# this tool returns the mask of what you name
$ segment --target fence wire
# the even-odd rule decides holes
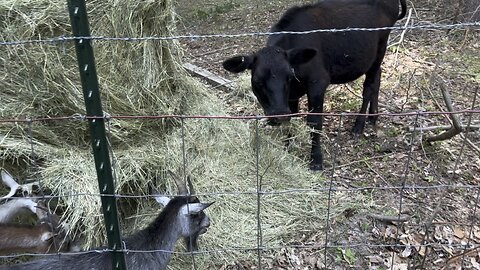
[[[305,188],[278,190],[265,190],[262,184],[262,177],[259,171],[260,151],[261,143],[259,133],[260,121],[272,117],[261,115],[237,116],[176,115],[145,115],[141,116],[127,115],[106,115],[102,117],[94,117],[78,114],[70,116],[42,117],[31,117],[13,119],[1,118],[0,123],[23,123],[28,125],[29,138],[31,146],[32,166],[37,173],[39,167],[35,162],[35,152],[32,134],[32,123],[37,122],[62,121],[86,121],[90,119],[103,118],[109,123],[114,119],[158,119],[173,118],[181,120],[182,157],[183,175],[186,179],[187,164],[185,134],[185,121],[189,119],[208,119],[251,120],[255,121],[255,144],[256,182],[255,190],[249,191],[221,192],[212,192],[196,193],[196,196],[233,196],[251,195],[256,196],[257,208],[256,214],[257,222],[257,245],[250,247],[232,247],[221,249],[210,249],[192,252],[185,252],[162,250],[134,250],[123,247],[122,251],[126,254],[133,253],[165,253],[191,256],[192,266],[196,270],[195,255],[215,253],[248,252],[256,252],[257,258],[257,268],[262,270],[262,261],[263,253],[267,251],[278,251],[286,248],[299,249],[309,249],[323,251],[325,268],[335,262],[329,261],[328,251],[332,249],[343,249],[360,247],[375,248],[387,248],[392,249],[392,259],[396,256],[395,249],[416,248],[432,248],[444,246],[463,249],[463,257],[467,251],[478,249],[480,244],[471,242],[474,226],[477,226],[476,216],[480,199],[480,185],[451,184],[409,185],[407,182],[414,144],[416,134],[421,127],[419,123],[419,117],[424,116],[462,114],[470,114],[467,127],[471,125],[471,115],[480,114],[480,109],[475,109],[475,99],[471,108],[452,112],[432,111],[424,111],[393,113],[378,113],[373,115],[389,117],[415,117],[414,128],[410,138],[410,148],[408,152],[401,184],[397,186],[393,185],[350,187],[344,187],[334,186],[335,180],[346,177],[337,175],[337,156],[340,149],[339,142],[341,136],[340,132],[344,117],[362,115],[357,113],[300,113],[278,116],[274,117],[305,117],[309,115],[333,116],[339,118],[336,138],[333,146],[332,167],[325,170],[323,174],[328,174],[328,180],[325,187]],[[398,220],[404,206],[404,196],[407,191],[424,190],[463,190],[476,190],[473,212],[474,218],[470,224],[466,224],[469,228],[468,242],[462,244],[448,243],[429,243],[427,235],[419,245],[402,244],[399,233],[401,225],[397,227],[397,236],[393,244],[350,243],[346,244],[330,244],[331,210],[332,201],[331,194],[335,192],[345,192],[350,193],[372,191],[395,191],[399,193]],[[327,193],[327,206],[324,244],[311,244],[272,246],[265,245],[262,233],[261,202],[265,196],[296,194],[312,194]],[[163,41],[185,39],[235,38],[278,35],[304,35],[316,33],[333,33],[355,31],[384,31],[475,29],[480,28],[480,21],[471,23],[410,25],[374,28],[318,29],[308,31],[294,32],[290,31],[274,32],[257,32],[233,34],[183,35],[159,37],[112,37],[102,36],[76,37],[62,36],[44,39],[9,41],[0,41],[0,46],[11,46],[41,44],[55,44],[78,40],[109,41],[120,42]],[[159,195],[138,195],[124,194],[104,195],[97,193],[74,193],[65,195],[44,195],[31,198],[46,199],[67,197],[98,196],[113,196],[117,198],[136,198],[140,199],[152,197]],[[0,256],[0,258],[9,259],[21,256],[70,256],[80,254],[114,252],[109,249],[99,249],[78,252],[43,254],[30,254],[30,253]],[[427,222],[417,226],[425,226],[427,233],[434,222]],[[465,142],[463,142],[462,152],[457,161],[457,165],[462,156]],[[117,165],[114,155],[112,155],[114,169]],[[161,194],[167,196],[174,197],[174,194]],[[427,255],[425,255],[422,264],[423,268]],[[394,269],[394,258],[390,268]],[[469,129],[467,128],[465,138],[467,138]],[[462,257],[462,264],[466,259]]]
[[[152,41],[165,41],[187,39],[191,40],[202,39],[225,38],[231,38],[254,37],[278,35],[305,35],[317,33],[335,33],[357,31],[369,32],[378,31],[395,31],[418,30],[443,30],[466,29],[476,29],[480,27],[480,22],[464,22],[466,23],[444,24],[429,24],[411,25],[384,27],[368,28],[353,27],[351,28],[327,29],[318,29],[306,31],[289,31],[267,32],[256,32],[232,34],[220,34],[198,35],[181,35],[158,37],[153,36],[147,37],[119,37],[97,36],[76,37],[68,36],[61,36],[43,39],[31,40],[5,41],[0,41],[0,46],[15,46],[20,45],[43,44],[62,43],[70,41],[79,40],[108,41],[122,41],[129,42]]]
[[[160,250],[139,250],[129,249],[127,245],[120,250],[126,254],[135,253],[164,253],[191,256],[193,269],[197,269],[195,262],[195,255],[240,252],[257,252],[257,268],[262,270],[263,266],[262,260],[264,251],[278,251],[286,248],[323,251],[324,257],[324,264],[327,268],[335,262],[328,259],[328,250],[345,249],[358,247],[371,248],[392,248],[392,257],[397,256],[394,250],[410,248],[437,248],[444,246],[451,248],[462,248],[463,254],[480,247],[477,243],[472,243],[473,228],[478,225],[475,220],[468,224],[461,224],[469,227],[469,234],[468,241],[462,244],[448,243],[430,243],[425,239],[418,245],[402,244],[400,240],[400,227],[396,227],[397,231],[397,237],[392,244],[350,243],[341,245],[329,242],[329,238],[331,199],[331,194],[335,192],[345,192],[350,193],[370,191],[399,191],[399,220],[403,205],[403,194],[408,191],[423,190],[477,190],[476,203],[473,210],[475,215],[480,196],[480,185],[449,184],[415,185],[410,185],[405,181],[408,177],[409,165],[414,145],[413,141],[417,131],[411,132],[410,147],[407,153],[407,161],[405,165],[403,179],[400,185],[392,185],[353,187],[346,187],[334,186],[334,180],[344,178],[336,173],[336,157],[340,148],[338,142],[342,136],[340,132],[344,117],[362,115],[357,113],[322,113],[322,115],[334,116],[339,118],[335,142],[331,147],[333,151],[331,168],[326,168],[324,174],[328,176],[327,187],[305,188],[282,190],[263,190],[262,185],[262,177],[259,171],[259,164],[261,143],[259,133],[260,121],[269,116],[220,116],[182,115],[142,116],[104,116],[109,123],[112,119],[139,119],[164,118],[176,118],[182,120],[182,156],[183,172],[186,176],[187,161],[184,122],[189,119],[223,119],[241,121],[254,121],[256,175],[257,181],[255,190],[249,191],[225,192],[212,192],[196,193],[196,196],[233,196],[252,195],[257,197],[257,247],[232,247],[220,249],[207,249],[199,251],[187,252]],[[325,232],[325,242],[321,244],[290,245],[276,246],[265,245],[262,238],[261,201],[263,197],[270,196],[292,194],[319,194],[328,193]],[[78,121],[85,122],[92,117],[80,115],[66,117],[11,119],[0,119],[0,123],[23,123],[27,125],[30,136],[29,143],[33,144],[32,135],[32,123],[37,122],[68,121]],[[379,113],[379,115],[390,117],[415,117],[414,128],[421,128],[418,122],[420,115],[433,115],[466,114],[470,116],[467,126],[471,125],[471,115],[480,114],[480,110],[473,109],[475,102],[473,102],[472,109],[452,112],[429,112]],[[113,196],[117,198],[132,198],[143,199],[153,197],[158,195],[140,195],[120,194],[108,195],[97,193],[73,193],[65,195],[44,195],[31,198],[48,199],[75,196],[79,197],[86,196]],[[43,254],[20,254],[0,256],[3,259],[9,259],[21,256],[69,256],[77,254],[112,252],[109,248],[78,252]],[[427,232],[434,223],[414,224],[409,226],[425,227]],[[299,118],[310,114],[309,113],[291,115]],[[459,226],[459,223],[447,223],[441,225]],[[175,194],[160,194],[166,196],[175,197]],[[32,157],[36,156],[32,145]],[[117,164],[113,155],[113,164]],[[423,257],[425,263],[427,255]],[[394,260],[392,259],[392,270]]]
[[[480,185],[446,184],[440,184],[442,185],[421,186],[423,185],[387,186],[389,185],[377,186],[349,187],[341,188],[343,187],[307,188],[303,188],[283,190],[275,190],[267,191],[263,190],[253,191],[223,192],[199,192],[194,195],[204,197],[232,196],[230,197],[253,195],[272,196],[292,194],[298,193],[312,195],[320,193],[336,192],[341,193],[355,193],[377,191],[391,191],[389,190],[399,191],[403,189],[405,191],[428,190],[441,190],[445,189],[452,190],[474,190],[480,188]],[[182,197],[181,195],[166,193],[161,193],[154,195],[145,195],[117,194],[113,195],[96,193],[70,193],[72,194],[60,195],[45,195],[28,197],[34,199],[59,199],[67,197],[108,197],[136,199],[146,199],[153,198],[157,196],[178,197]],[[349,180],[366,181],[366,179],[357,178],[355,179],[348,178]],[[337,176],[332,179],[342,178],[346,178],[341,176]],[[12,197],[10,200],[21,199],[17,197]],[[326,169],[327,172],[332,169]]]
[[[323,116],[338,117],[342,116],[346,117],[361,116],[374,116],[397,117],[422,116],[445,115],[470,114],[480,114],[480,109],[471,108],[473,109],[469,109],[450,111],[416,111],[392,113],[391,112],[385,113],[364,114],[351,112],[334,112],[312,113],[308,112],[287,114],[270,116],[266,115],[249,115],[239,116],[217,115],[137,115],[115,115],[93,116],[89,116],[80,114],[76,114],[71,116],[41,117],[9,118],[0,119],[0,123],[18,123],[39,122],[61,120],[76,120],[83,121],[91,119],[103,119],[107,120],[114,119],[176,119],[180,120],[185,119],[213,119],[236,120],[266,120],[272,118],[281,118],[285,117],[296,118],[310,116]]]

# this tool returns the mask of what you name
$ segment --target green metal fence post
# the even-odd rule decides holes
[[[109,248],[113,250],[112,255],[112,269],[126,270],[126,265],[123,251],[116,251],[122,249],[121,238],[117,213],[116,200],[114,196],[114,188],[111,165],[108,146],[105,129],[105,121],[102,108],[93,50],[90,39],[75,39],[77,57],[84,97],[86,108],[87,116],[99,117],[88,120],[89,124],[96,169],[101,197],[102,205],[107,232],[108,244]],[[67,0],[73,35],[76,37],[90,37],[90,32],[85,0]]]

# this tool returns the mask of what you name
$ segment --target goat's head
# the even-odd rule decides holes
[[[59,218],[48,209],[46,200],[31,196],[33,195],[37,196],[38,189],[34,187],[39,183],[20,185],[6,170],[1,170],[1,180],[11,190],[8,194],[0,199],[9,199],[9,201],[0,205],[0,223],[2,223],[0,234],[0,254],[9,254],[18,252],[37,253],[43,253],[65,251],[69,249],[70,242],[65,233],[62,226],[59,225]],[[36,225],[11,223],[13,219],[24,211],[21,209],[27,209],[36,214],[38,219]],[[14,197],[19,189],[21,192],[20,197]]]
[[[181,235],[184,239],[188,251],[193,251],[198,250],[198,244],[197,242],[199,235],[204,234],[210,225],[210,218],[202,211],[214,203],[201,203],[197,197],[191,195],[195,193],[189,176],[188,178],[187,176],[188,188],[185,182],[171,171],[169,171],[177,186],[179,196],[172,199],[162,196],[155,196],[156,201],[165,206],[177,212],[177,221],[181,231]]]
[[[0,173],[1,175],[1,179],[4,185],[10,188],[10,192],[6,195],[0,198],[0,200],[9,198],[14,196],[17,191],[17,190],[21,190],[23,195],[24,196],[28,196],[32,194],[35,188],[38,188],[39,184],[39,182],[38,181],[26,184],[21,185],[17,183],[17,182],[6,170],[2,169]]]
[[[45,233],[43,237],[42,235],[43,240],[50,243],[50,247],[48,247],[54,251],[66,251],[70,249],[71,240],[67,234],[65,229],[60,223],[60,218],[56,214],[49,211],[44,201],[42,200],[38,202],[36,207],[37,209],[36,214],[38,218],[37,225],[45,228]]]

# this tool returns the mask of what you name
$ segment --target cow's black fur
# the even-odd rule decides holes
[[[223,65],[226,70],[237,73],[250,68],[252,75],[252,89],[267,115],[278,115],[298,112],[298,99],[307,93],[309,112],[322,113],[325,91],[328,85],[350,82],[365,74],[363,97],[360,113],[365,114],[368,108],[369,114],[376,114],[378,110],[378,100],[382,61],[384,57],[390,30],[381,31],[355,31],[328,33],[271,35],[267,42],[267,46],[253,54],[236,56],[224,61]],[[318,29],[365,28],[373,28],[393,26],[397,20],[403,18],[406,12],[406,0],[325,0],[314,4],[290,8],[272,28],[271,32],[288,31],[305,31]],[[320,170],[324,167],[318,132],[312,131],[311,170]],[[316,130],[322,130],[322,116],[309,115],[306,122]],[[362,133],[366,122],[366,116],[357,116],[353,131],[356,135]],[[277,124],[287,119],[285,118],[274,118],[269,122]],[[374,125],[378,117],[373,115],[367,118]],[[399,15],[399,1],[402,8]]]

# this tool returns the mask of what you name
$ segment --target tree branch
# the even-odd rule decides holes
[[[426,138],[426,141],[431,142],[445,140],[449,139],[459,134],[463,131],[463,128],[456,114],[451,114],[449,115],[452,121],[452,125],[450,129],[438,135],[433,136],[429,137]],[[446,88],[442,82],[439,86],[441,91],[448,111],[450,112],[454,112],[454,110],[449,92]]]

